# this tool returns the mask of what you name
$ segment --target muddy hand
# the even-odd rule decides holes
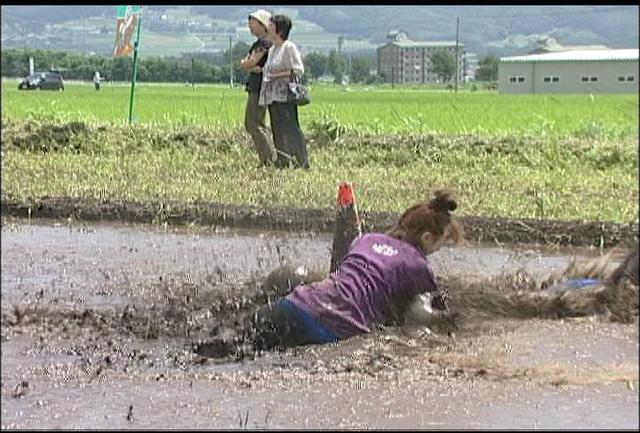
[[[216,338],[205,342],[201,342],[195,343],[192,347],[193,352],[201,356],[208,358],[223,358],[229,356],[235,352],[234,346],[228,342],[220,338]]]
[[[449,311],[449,309],[446,301],[448,296],[446,292],[442,292],[433,296],[431,300],[431,306],[433,310],[438,311]]]

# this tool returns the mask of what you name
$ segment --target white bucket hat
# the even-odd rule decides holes
[[[269,23],[272,14],[265,10],[261,9],[259,9],[254,12],[250,13],[248,17],[253,18],[260,22],[265,28],[266,29],[268,29]]]

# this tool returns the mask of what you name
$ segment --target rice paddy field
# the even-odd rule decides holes
[[[610,137],[638,136],[638,95],[503,95],[493,92],[473,92],[463,89],[456,95],[452,91],[415,88],[393,89],[387,85],[379,86],[356,86],[348,87],[320,84],[312,87],[313,104],[299,109],[303,128],[313,122],[329,117],[346,126],[378,133],[414,133],[427,132],[461,134],[474,133],[489,135],[532,134],[588,136],[603,135]],[[242,128],[246,94],[241,86],[231,88],[227,85],[199,85],[195,89],[181,85],[137,83],[135,97],[135,119],[137,123],[168,125],[194,124],[206,127]],[[69,121],[125,123],[128,119],[130,85],[122,83],[105,84],[100,92],[94,91],[92,83],[78,84],[66,84],[66,92],[18,92],[17,81],[4,81],[2,88],[4,118],[52,118]]]
[[[177,200],[186,203],[197,201],[277,207],[333,208],[338,182],[354,181],[361,208],[378,211],[399,211],[428,196],[434,188],[450,187],[459,194],[461,215],[638,223],[638,95],[506,95],[463,88],[457,94],[444,90],[379,86],[354,86],[312,85],[312,104],[299,108],[300,122],[307,137],[312,170],[281,170],[258,168],[256,154],[243,127],[246,94],[242,88],[218,85],[196,86],[139,83],[136,89],[133,125],[127,125],[130,85],[122,83],[104,84],[100,92],[94,91],[92,83],[67,83],[65,92],[18,92],[17,81],[5,80],[2,86],[2,198],[26,202],[41,197],[71,197],[150,202]]]

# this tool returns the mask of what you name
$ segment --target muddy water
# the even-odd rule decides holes
[[[282,263],[321,271],[328,270],[332,237],[327,234],[177,229],[143,225],[71,224],[55,221],[2,220],[2,428],[520,428],[638,428],[638,324],[612,323],[597,317],[562,320],[492,320],[473,331],[449,336],[392,328],[335,344],[292,349],[238,362],[202,358],[192,351],[192,341],[209,338],[212,328],[237,319],[232,310],[243,310],[242,297],[251,298],[256,283]],[[480,279],[521,269],[541,278],[568,265],[571,255],[582,258],[599,256],[597,250],[502,246],[494,244],[443,249],[431,257],[437,275]]]

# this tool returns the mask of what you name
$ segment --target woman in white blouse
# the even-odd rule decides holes
[[[277,155],[276,166],[282,168],[291,166],[296,167],[309,168],[309,161],[305,138],[300,127],[298,116],[298,109],[296,104],[287,100],[291,73],[295,74],[299,78],[303,76],[304,68],[300,53],[295,44],[287,39],[292,25],[291,20],[285,15],[275,15],[270,18],[267,36],[272,40],[273,44],[268,53],[267,61],[262,70],[263,74],[263,81],[260,92],[259,105],[268,106],[272,132]]]

